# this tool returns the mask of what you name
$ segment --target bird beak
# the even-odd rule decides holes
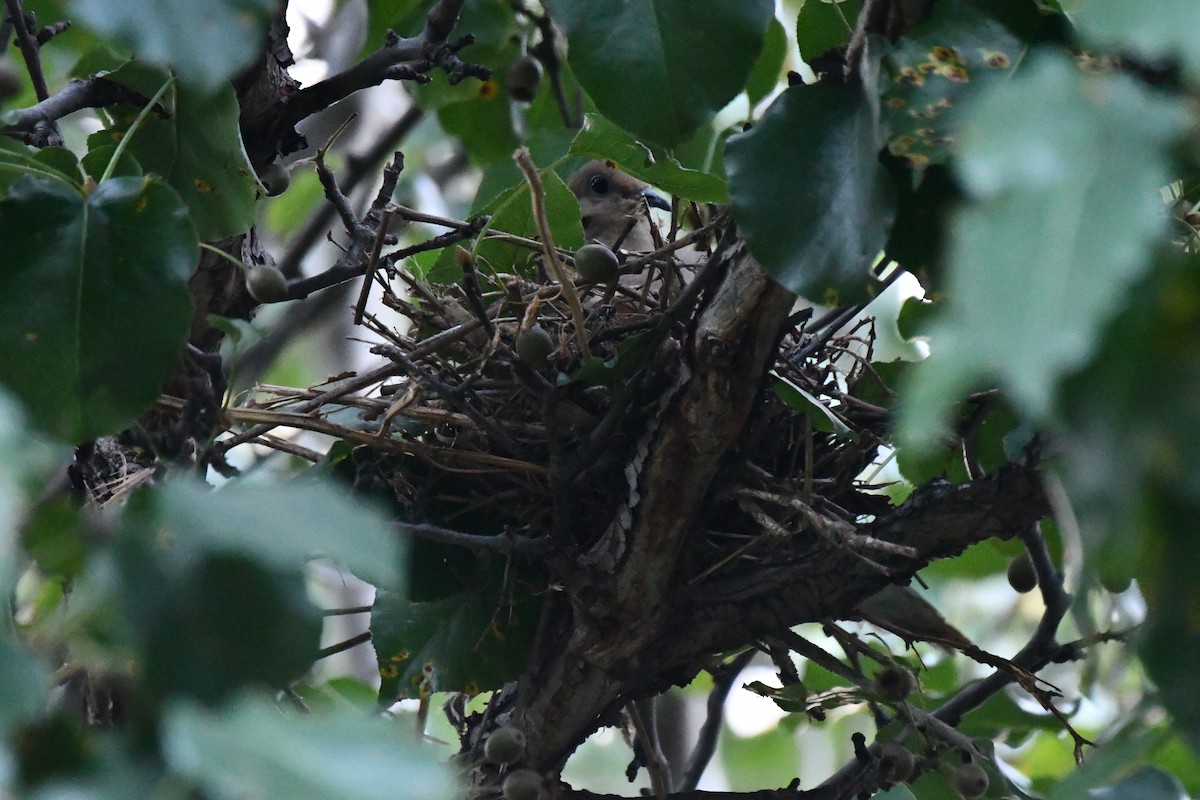
[[[668,211],[672,208],[670,204],[665,198],[649,189],[646,189],[641,192],[641,196],[644,197],[649,206]]]

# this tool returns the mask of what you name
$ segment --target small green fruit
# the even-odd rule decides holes
[[[485,757],[490,763],[501,764],[509,764],[519,760],[524,754],[526,743],[525,736],[522,731],[510,726],[503,726],[492,732],[485,744],[484,751]]]
[[[272,161],[262,172],[259,177],[268,195],[273,197],[280,195],[286,191],[290,184],[290,172],[284,165]]]
[[[893,664],[881,670],[875,677],[875,692],[883,700],[895,702],[904,700],[916,688],[916,681],[911,671],[899,665]]]
[[[1037,575],[1028,552],[1023,552],[1012,560],[1007,569],[1007,579],[1013,589],[1020,593],[1026,593],[1033,590],[1038,584]]]
[[[523,768],[511,772],[504,780],[502,790],[505,800],[536,800],[540,797],[543,786],[542,776],[533,769]]]
[[[538,60],[529,56],[524,56],[515,60],[508,68],[505,74],[505,84],[510,95],[516,100],[522,102],[530,102],[535,95],[542,79],[542,67]]]
[[[1120,594],[1128,590],[1132,583],[1132,576],[1126,565],[1108,562],[1101,565],[1099,575],[1100,584],[1107,591],[1114,594]]]
[[[986,771],[976,763],[970,762],[961,765],[954,770],[952,782],[955,791],[966,800],[972,800],[981,796],[988,790],[990,780]]]
[[[273,266],[260,264],[253,264],[247,269],[245,277],[247,289],[253,298],[261,303],[271,303],[283,301],[287,296],[287,279],[279,269]]]
[[[888,783],[906,783],[912,776],[915,769],[915,758],[912,752],[902,745],[895,742],[886,742],[881,745],[881,752],[879,765],[880,777]]]
[[[556,348],[552,336],[537,324],[521,332],[516,339],[516,352],[521,361],[531,368],[537,370],[545,368],[549,358]]]
[[[575,255],[575,266],[578,273],[587,281],[597,283],[605,283],[615,280],[618,274],[618,260],[616,255],[608,246],[597,243],[592,243],[579,248]]]
[[[6,100],[16,96],[22,91],[22,82],[20,73],[14,65],[7,59],[0,59],[0,101]]]

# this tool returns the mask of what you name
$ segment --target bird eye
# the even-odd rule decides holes
[[[599,195],[604,195],[608,194],[610,187],[609,182],[606,177],[600,174],[594,174],[589,181],[589,187],[594,194]]]

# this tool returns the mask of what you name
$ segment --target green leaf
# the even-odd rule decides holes
[[[932,358],[917,371],[901,426],[902,441],[929,441],[956,395],[985,375],[997,376],[1011,392],[1013,405],[1036,420],[1048,413],[1060,379],[1090,358],[1100,329],[1142,271],[1168,221],[1158,191],[1171,177],[1166,148],[1187,121],[1181,107],[1122,76],[1081,74],[1065,56],[1046,53],[1017,78],[988,94],[965,123],[960,144],[959,174],[967,192],[976,201],[956,216],[950,250],[949,303],[945,317],[932,333]]]
[[[446,105],[438,109],[438,121],[446,132],[458,138],[463,144],[472,158],[481,163],[511,160],[512,154],[520,143],[513,129],[512,107],[505,94],[495,91],[487,95]]]
[[[0,382],[7,384],[24,402],[37,423],[67,441],[79,441],[122,430],[153,402],[163,381],[172,375],[187,332],[192,307],[186,284],[197,262],[197,238],[182,203],[171,188],[152,178],[118,178],[104,182],[86,197],[63,183],[24,176],[14,183],[0,206],[0,240],[5,242],[8,269],[0,273]]]
[[[765,31],[763,46],[753,66],[746,83],[745,89],[751,108],[773,92],[779,81],[786,58],[788,45],[787,32],[777,17],[772,16]]]
[[[775,380],[772,387],[775,394],[809,419],[815,430],[834,434],[839,437],[852,441],[858,441],[858,435],[817,398],[807,391],[781,375],[771,372]]]
[[[174,187],[187,205],[202,241],[212,241],[245,231],[254,220],[259,184],[241,142],[238,100],[232,86],[224,86],[212,93],[204,93],[184,85],[173,84],[164,92],[159,104],[168,112],[166,116],[153,112],[145,117],[130,137],[125,153],[137,161],[145,172],[158,174]],[[106,78],[152,97],[169,75],[133,62],[113,65]],[[97,150],[125,139],[141,108],[122,105],[109,109],[114,124],[88,138],[89,150]],[[103,63],[99,54],[93,60]]]
[[[168,710],[164,723],[163,750],[171,769],[192,779],[213,793],[227,796],[321,800],[394,800],[401,795],[407,800],[439,800],[457,795],[460,791],[433,746],[411,737],[400,721],[379,717],[372,718],[351,709],[329,714],[298,715],[285,713],[267,699],[246,697],[224,709],[211,712],[191,704],[180,704]]]
[[[622,170],[670,194],[699,202],[723,203],[728,201],[728,191],[723,176],[684,168],[670,151],[643,143],[599,114],[587,114],[582,128],[571,143],[570,153],[609,160],[618,164]]]
[[[33,718],[43,712],[48,701],[47,696],[50,684],[44,670],[24,648],[6,632],[0,635],[0,673],[4,678],[0,683],[0,734],[6,734],[14,725]],[[0,750],[0,761],[5,757]],[[4,782],[0,776],[0,786]]]
[[[367,4],[368,15],[365,38],[360,55],[364,56],[382,45],[389,30],[394,30],[403,35],[414,35],[418,29],[414,27],[423,23],[416,13],[428,6],[424,0],[375,0]]]
[[[764,786],[785,786],[795,777],[796,765],[800,756],[797,743],[792,731],[783,726],[779,726],[759,735],[748,737],[721,735],[719,742],[719,760],[729,782],[730,789],[736,792],[753,792]]]
[[[88,176],[97,181],[102,178],[117,150],[118,145],[103,145],[90,149],[81,162]],[[145,173],[136,159],[127,149],[120,153],[118,162],[113,169],[110,177],[140,177]]]
[[[961,191],[945,165],[935,165],[922,172],[919,184],[915,188],[907,166],[898,168],[896,181],[897,191],[897,214],[886,248],[887,256],[918,277],[927,294],[933,293],[940,294],[943,289],[943,255],[951,208],[956,208],[961,199]]]
[[[1200,6],[1191,0],[1158,0],[1152,4],[1134,0],[1074,0],[1063,4],[1069,7],[1071,17],[1085,38],[1118,51],[1129,49],[1151,59],[1178,58],[1194,80],[1200,80],[1200,44],[1194,33],[1200,26]]]
[[[878,794],[874,795],[875,800],[917,800],[914,794],[904,785],[896,785]]]
[[[1136,573],[1149,610],[1146,620],[1138,632],[1138,651],[1150,676],[1160,688],[1163,705],[1170,713],[1179,732],[1184,735],[1194,751],[1200,752],[1200,704],[1189,669],[1194,667],[1200,656],[1200,595],[1194,580],[1200,565],[1200,554],[1194,544],[1195,524],[1200,495],[1194,489],[1188,497],[1176,487],[1166,487],[1160,479],[1140,493],[1141,514],[1134,531],[1142,540],[1142,547],[1150,554],[1148,566]],[[1194,434],[1180,427],[1175,434],[1181,438],[1194,440]],[[1170,442],[1157,454],[1160,458],[1171,453]],[[1140,477],[1144,485],[1149,477],[1143,473]]]
[[[848,43],[862,5],[862,0],[807,0],[801,8],[797,18],[796,32],[797,44],[802,58],[809,62],[832,48],[844,46]]]
[[[765,31],[775,5],[768,0],[709,0],[700,14],[691,0],[637,0],[633,3],[610,0],[547,0],[545,5],[568,36],[570,63],[578,80],[604,115],[635,135],[663,145],[677,144],[706,122],[741,91],[762,48]]]
[[[6,137],[0,137],[0,192],[6,191],[13,181],[24,175],[29,175],[62,182],[76,188],[82,188],[80,172],[72,154],[70,168],[58,154],[62,152],[62,148],[47,148],[39,150]]]
[[[239,553],[283,569],[296,569],[312,558],[327,557],[367,581],[396,589],[401,580],[403,557],[400,535],[386,519],[369,505],[330,484],[303,479],[284,484],[258,485],[235,481],[214,492],[197,482],[178,480],[165,484],[157,501],[156,523],[178,541],[193,544],[207,550]]]
[[[1049,713],[1039,714],[1030,713],[1019,706],[1008,693],[998,693],[990,698],[981,706],[965,717],[960,728],[967,736],[978,738],[1000,739],[1010,746],[1017,746],[1031,733],[1036,730],[1044,730],[1056,733],[1062,730],[1062,726],[1058,719]]]
[[[61,175],[65,176],[72,185],[78,188],[82,188],[82,180],[83,174],[80,168],[80,163],[74,152],[66,148],[53,146],[37,150],[33,157],[34,161],[49,167]]]
[[[9,391],[0,384],[0,461],[5,467],[0,473],[0,587],[6,592],[11,589],[10,583],[16,576],[16,564],[14,557],[17,541],[17,533],[26,519],[34,502],[44,491],[52,470],[60,468],[70,456],[69,448],[57,448],[28,428],[26,412]]]
[[[1065,482],[1080,522],[1086,556],[1100,571],[1141,577],[1139,569],[1158,565],[1157,546],[1151,535],[1157,528],[1153,511],[1145,509],[1164,488],[1200,497],[1190,480],[1192,472],[1179,466],[1200,457],[1200,439],[1190,432],[1200,430],[1200,412],[1190,400],[1200,393],[1200,265],[1195,256],[1161,258],[1150,280],[1135,287],[1125,299],[1126,309],[1110,323],[1091,364],[1064,382],[1059,413],[1065,422],[1067,435],[1062,438]],[[1179,543],[1190,533],[1187,524],[1177,532]],[[1113,558],[1124,560],[1117,570],[1111,570]],[[1139,564],[1139,552],[1151,557]],[[1130,530],[1141,531],[1141,536],[1129,537]]]
[[[1088,796],[1089,800],[1177,800],[1186,795],[1184,788],[1175,776],[1159,768],[1147,766],[1140,769],[1128,777],[1112,785],[1090,789]]]
[[[22,795],[27,800],[124,800],[153,797],[156,790],[161,791],[163,777],[161,769],[127,754],[110,741],[97,758],[89,758],[92,742],[79,742],[76,747],[89,750],[80,757],[87,760],[82,764],[63,764],[62,745],[57,742],[43,742],[38,755],[54,764],[59,775],[37,785],[36,789]]]
[[[578,201],[562,179],[551,169],[541,171],[548,219],[556,247],[575,250],[583,244],[583,233]],[[539,238],[539,233],[532,207],[528,185],[523,182],[502,193],[479,212],[492,215],[489,228],[529,238]],[[493,240],[482,239],[475,250],[479,270],[484,273],[513,272],[528,263],[533,253],[529,249]],[[429,277],[433,282],[446,283],[457,281],[461,276],[461,269],[455,264],[452,248],[444,248]]]
[[[182,80],[204,91],[212,91],[247,67],[262,50],[267,27],[276,6],[275,0],[213,0],[203,3],[194,3],[182,0],[74,0],[70,4],[72,19],[111,39],[125,44],[132,48],[139,59],[171,66]]]
[[[307,595],[304,578],[297,567],[290,572],[274,570],[242,554],[196,552],[190,548],[170,545],[170,534],[151,538],[144,529],[127,529],[116,548],[124,624],[130,627],[140,651],[139,688],[151,706],[173,695],[189,696],[213,705],[247,685],[280,688],[297,679],[311,667],[319,649],[323,618]]]
[[[889,176],[877,158],[881,147],[875,110],[861,86],[819,85],[790,87],[769,107],[758,126],[727,141],[725,159],[734,216],[753,253],[772,277],[791,291],[833,306],[867,297],[869,269],[884,245],[895,210]]]
[[[1080,767],[1063,778],[1048,795],[1047,800],[1075,800],[1082,797],[1091,797],[1090,789],[1110,782],[1136,769],[1169,735],[1169,731],[1164,729],[1146,731],[1137,726],[1132,726],[1119,732],[1093,753]],[[1131,800],[1135,797],[1141,800],[1142,795],[1126,795],[1117,794],[1104,796],[1113,800],[1128,796]],[[1182,795],[1174,794],[1172,800]]]
[[[928,165],[944,162],[957,135],[964,101],[992,85],[1009,80],[1024,55],[1026,45],[1005,25],[966,2],[936,4],[934,17],[908,36],[902,37],[889,50],[883,62],[886,82],[881,101],[890,129],[888,150],[919,170]]]
[[[69,496],[45,498],[34,508],[22,532],[21,543],[26,554],[35,561],[41,574],[66,581],[72,580],[84,565],[89,547],[89,537],[95,532],[83,521],[79,499]]]
[[[378,593],[371,619],[371,629],[381,671],[380,701],[389,703],[396,699],[422,697],[433,691],[462,691],[472,695],[497,688],[518,676],[525,665],[540,604],[531,599],[520,600],[513,606],[502,605],[500,587],[490,582],[460,594],[430,602],[414,603],[388,592]]]

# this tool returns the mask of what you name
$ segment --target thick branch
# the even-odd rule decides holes
[[[866,564],[854,553],[814,541],[806,554],[793,548],[784,563],[764,566],[727,579],[704,581],[679,594],[671,615],[679,621],[675,655],[666,655],[671,646],[659,650],[665,657],[681,664],[696,658],[703,647],[711,653],[805,622],[851,617],[860,602],[890,582],[907,583],[913,574],[933,560],[956,555],[971,545],[989,538],[1010,538],[1048,514],[1049,508],[1036,470],[1011,465],[988,477],[959,486],[937,481],[917,490],[903,506],[857,531],[862,535],[912,548],[910,557],[894,554],[880,562],[891,571],[891,578]]]
[[[759,392],[792,300],[736,242],[723,256],[732,262],[728,273],[698,321],[689,367],[684,362],[645,428],[639,448],[642,469],[635,471],[626,507],[615,514],[613,524],[584,560],[590,566],[569,581],[571,609],[560,607],[559,627],[551,625],[544,651],[535,646],[533,667],[523,678],[513,719],[527,732],[538,731],[529,738],[528,761],[539,768],[557,768],[579,742],[617,704],[622,692],[642,674],[643,651],[669,628],[678,629],[677,621],[668,617],[678,557],[709,499],[714,479],[728,453],[736,449]]]
[[[32,131],[40,123],[51,123],[82,109],[105,107],[121,103],[137,106],[145,106],[147,98],[115,82],[96,77],[86,79],[72,80],[62,90],[32,106],[10,112],[10,123],[4,127],[4,131]]]

